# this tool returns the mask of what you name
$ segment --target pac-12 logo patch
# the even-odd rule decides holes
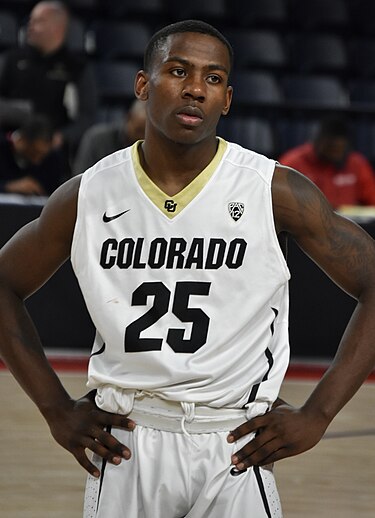
[[[228,210],[230,215],[234,221],[238,221],[240,219],[244,212],[244,203],[238,202],[230,202],[228,205]]]

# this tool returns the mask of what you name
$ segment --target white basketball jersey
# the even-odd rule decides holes
[[[251,402],[273,402],[277,395],[289,361],[288,326],[288,288],[289,272],[277,239],[273,221],[271,184],[276,162],[221,139],[217,154],[211,163],[185,190],[173,197],[167,196],[154,185],[140,167],[137,144],[106,157],[83,174],[78,199],[78,212],[72,247],[72,264],[97,332],[89,365],[89,388],[117,387],[125,392],[148,391],[166,399],[219,407],[241,407]]]

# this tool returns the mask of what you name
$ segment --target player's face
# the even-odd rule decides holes
[[[196,33],[179,33],[168,37],[165,44],[155,53],[150,73],[140,72],[137,77],[136,88],[138,97],[147,101],[147,114],[146,139],[153,135],[162,136],[177,143],[186,144],[195,144],[216,136],[216,127],[221,115],[225,115],[229,111],[232,95],[232,88],[228,86],[228,76],[230,68],[230,60],[229,53],[225,45],[218,39],[208,35]]]

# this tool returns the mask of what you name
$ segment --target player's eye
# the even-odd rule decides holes
[[[171,71],[172,74],[178,77],[184,77],[185,75],[185,70],[181,68],[176,68]]]
[[[221,83],[222,80],[221,77],[215,74],[212,74],[208,76],[207,80],[208,82],[213,84],[217,84]]]

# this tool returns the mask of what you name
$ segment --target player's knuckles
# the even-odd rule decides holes
[[[95,466],[90,462],[86,456],[87,455],[83,455],[78,457],[76,455],[75,457],[79,464],[89,473],[93,475],[97,470]]]
[[[73,436],[67,437],[65,441],[64,442],[63,446],[74,454],[77,452],[81,451],[85,448],[87,447],[87,438],[82,436],[75,435]]]
[[[241,462],[248,457],[251,456],[256,448],[253,443],[249,443],[235,453],[235,455],[239,460]]]
[[[121,415],[113,415],[111,424],[117,427],[131,431],[134,429],[135,423],[126,417]]]
[[[248,421],[231,432],[231,435],[235,438],[233,439],[237,440],[245,435],[249,434],[253,429],[252,429],[250,421]]]
[[[69,426],[65,427],[61,426],[59,427],[55,427],[51,428],[52,435],[57,442],[65,448],[70,451],[74,450],[76,448],[80,445],[81,441],[81,434],[78,433]]]
[[[86,448],[90,450],[102,458],[110,462],[113,462],[113,458],[119,456],[110,451],[104,446],[99,442],[94,440],[89,440],[91,441],[87,441],[87,443]]]
[[[267,459],[263,461],[261,465],[266,465],[271,464],[287,457],[289,455],[288,454],[285,449],[284,449],[276,452],[271,455]]]
[[[82,466],[86,469],[93,464],[89,461],[83,448],[74,448],[71,452],[81,466]]]
[[[84,435],[91,435],[95,434],[95,430],[97,429],[97,421],[94,415],[90,412],[91,413],[80,415],[74,415],[72,419],[70,420],[69,424],[69,428],[72,434],[77,436]]]
[[[272,456],[273,452],[269,451],[265,446],[265,448],[261,448],[245,459],[244,460],[245,465],[248,467],[252,465],[262,465],[270,463],[270,456]]]
[[[119,443],[115,443],[117,444],[108,445],[107,447],[109,452],[109,455],[114,456],[118,456],[122,457],[123,452],[124,450],[124,446]]]
[[[87,411],[85,422],[95,424],[99,426],[103,426],[107,424],[111,424],[112,423],[108,423],[108,418],[106,421],[105,416],[109,415],[96,408],[92,408]]]
[[[258,461],[258,465],[261,466],[266,466],[271,465],[276,462],[291,456],[290,452],[289,451],[285,449],[281,449],[271,454],[266,458],[262,460]]]
[[[258,465],[260,458],[257,452],[251,452],[251,454],[246,455],[246,454],[240,457],[239,458],[239,462],[236,464],[241,466],[239,467],[243,470],[243,467],[248,468],[255,465]]]
[[[101,442],[103,444],[107,446],[112,447],[117,443],[117,441],[112,435],[107,432],[103,430],[99,430],[96,435],[97,440]]]
[[[101,444],[105,445],[105,447],[113,453],[121,455],[123,451],[124,447],[120,442],[111,435],[105,432],[103,432],[98,436],[98,440],[99,440]]]
[[[276,419],[273,419],[268,425],[267,430],[267,434],[271,437],[285,438],[289,436],[288,429],[283,422],[280,421]]]

